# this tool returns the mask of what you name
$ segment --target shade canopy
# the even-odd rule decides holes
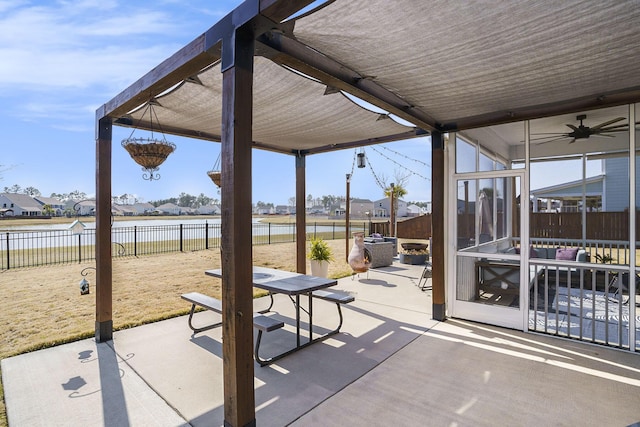
[[[111,116],[118,125],[152,128],[141,116],[144,103],[155,97],[157,117],[165,132],[219,142],[221,133],[222,36],[232,22],[254,19],[257,39],[254,67],[253,139],[256,147],[286,153],[313,153],[419,136],[426,132],[460,130],[634,102],[640,99],[640,30],[640,9],[635,1],[491,1],[475,2],[440,0],[420,2],[412,0],[329,0],[316,10],[292,19],[286,19],[311,1],[248,1],[98,110],[98,117]],[[364,109],[343,94],[349,93],[382,109],[374,111]],[[395,117],[410,122],[408,127],[393,121]]]

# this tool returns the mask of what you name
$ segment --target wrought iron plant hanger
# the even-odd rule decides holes
[[[160,179],[160,175],[158,172],[159,167],[176,148],[176,145],[167,141],[153,107],[158,103],[153,99],[148,102],[142,115],[136,126],[129,137],[122,140],[121,144],[127,151],[135,162],[142,166],[144,172],[143,179],[151,181]],[[147,113],[149,112],[151,136],[146,138],[135,138],[132,136]],[[154,137],[154,117],[158,129],[163,138],[159,139]]]

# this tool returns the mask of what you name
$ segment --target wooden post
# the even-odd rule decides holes
[[[346,202],[345,207],[346,205],[345,212],[345,238],[346,244],[345,259],[348,264],[348,259],[350,250],[349,246],[350,240],[349,234],[350,218],[350,184],[351,174],[346,174]]]
[[[306,188],[305,169],[306,171],[306,159],[304,155],[299,154],[296,157],[296,267],[298,273],[306,274],[306,211],[305,206],[306,200],[305,196]]]
[[[394,183],[391,183],[390,186],[390,236],[393,237],[395,236],[395,197],[395,193],[394,195],[395,188]]]
[[[226,426],[255,426],[254,367],[253,355],[252,232],[252,214],[251,210],[252,192],[251,166],[252,156],[252,105],[254,38],[249,24],[235,29],[235,37],[229,33],[223,43],[223,58],[228,58],[227,62],[223,61],[221,168],[221,200],[222,210],[221,223],[222,237],[221,264],[223,273],[222,284],[222,297],[223,319],[222,329],[223,347],[224,422]]]
[[[95,338],[97,342],[105,342],[113,339],[112,300],[112,265],[111,242],[111,199],[112,127],[112,120],[108,117],[99,118],[97,125],[96,152],[96,234],[95,238],[96,270],[96,305]]]
[[[444,321],[446,317],[445,294],[445,265],[444,261],[445,253],[445,220],[444,201],[445,189],[444,136],[441,132],[435,131],[431,133],[432,147],[432,245],[430,249],[432,262],[432,315],[434,320]]]

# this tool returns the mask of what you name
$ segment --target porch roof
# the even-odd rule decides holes
[[[596,176],[587,178],[584,180],[577,180],[556,185],[533,190],[530,191],[532,196],[540,198],[581,198],[583,193],[583,183],[586,188],[584,192],[586,196],[602,196],[603,192],[603,187],[604,175],[598,175]]]
[[[458,130],[640,101],[640,35],[634,23],[640,22],[640,10],[635,1],[606,0],[597,2],[570,0],[564,2],[491,0],[483,3],[398,0],[391,9],[385,0],[329,0],[317,10],[292,19],[286,18],[312,1],[249,0],[99,109],[97,117],[111,116],[118,125],[152,129],[152,121],[142,115],[144,103],[154,99],[157,119],[165,132],[216,141],[220,141],[222,102],[222,34],[238,22],[253,20],[258,35],[254,62],[253,139],[256,147],[287,153],[314,153],[413,137],[434,130],[443,131]],[[378,107],[375,112],[362,109],[343,94],[349,93]],[[410,126],[400,125],[387,117],[405,119]]]

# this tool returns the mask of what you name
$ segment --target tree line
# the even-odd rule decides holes
[[[203,192],[196,196],[183,192],[177,196],[165,199],[161,199],[148,202],[155,207],[168,203],[174,204],[178,206],[197,209],[203,206],[214,205],[219,205],[221,200],[207,196]],[[389,197],[393,193],[395,201],[407,195],[406,186],[409,177],[403,176],[395,175],[396,184],[392,187],[383,180],[382,184],[384,197]],[[308,207],[320,206],[326,210],[346,200],[344,195],[324,195],[320,197],[313,197],[310,193],[305,200]],[[51,193],[50,197],[55,198],[64,202],[73,201],[79,201],[88,199],[86,193],[77,190],[67,193]],[[41,192],[36,188],[31,186],[23,188],[18,184],[8,187],[4,187],[4,193],[24,194],[33,197],[42,196]],[[124,205],[132,205],[143,201],[133,194],[124,193],[118,196],[112,196],[112,203]],[[254,205],[260,209],[270,209],[275,208],[274,204],[269,202],[259,201]],[[427,206],[427,202],[408,202],[424,208]],[[289,206],[295,206],[296,202],[296,197],[288,198]]]

